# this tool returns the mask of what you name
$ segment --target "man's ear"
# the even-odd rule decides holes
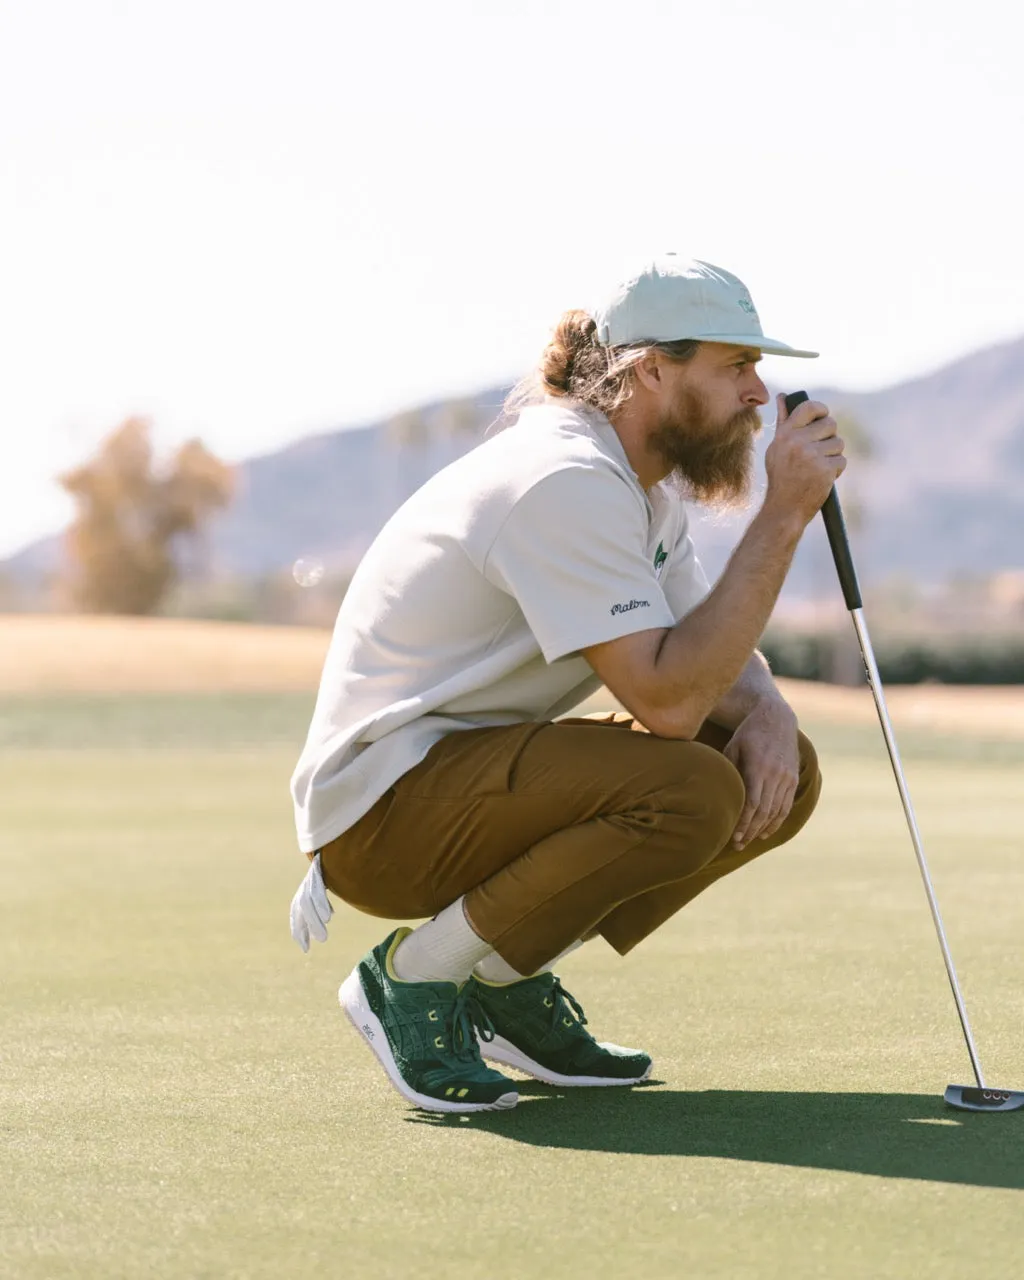
[[[658,352],[652,349],[646,353],[643,357],[634,367],[634,375],[643,387],[650,391],[660,391],[663,382],[661,364]]]

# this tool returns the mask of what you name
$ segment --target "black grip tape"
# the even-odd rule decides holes
[[[850,611],[862,608],[862,599],[850,547],[844,518],[837,491],[834,484],[822,507],[821,512],[844,598],[846,606]],[[787,415],[791,414],[797,406],[808,399],[806,392],[801,390],[786,395],[785,404]]]

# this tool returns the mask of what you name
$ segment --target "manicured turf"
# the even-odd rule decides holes
[[[287,935],[287,903],[306,864],[294,850],[286,786],[296,749],[283,744],[310,700],[213,700],[9,701],[0,711],[7,750],[0,755],[0,1276],[35,1278],[352,1276],[573,1280],[577,1277],[1001,1277],[1019,1274],[1024,1206],[1024,1114],[974,1117],[945,1110],[940,1091],[969,1072],[891,776],[877,735],[820,727],[827,787],[816,821],[796,843],[712,890],[624,962],[596,943],[564,962],[562,980],[586,1005],[594,1032],[655,1053],[655,1082],[641,1090],[567,1093],[526,1083],[517,1112],[447,1121],[408,1110],[337,1010],[336,984],[389,925],[340,911],[329,943],[304,958]],[[1020,749],[935,739],[907,755],[910,780],[987,1069],[996,1083],[1024,1085],[1021,832]]]

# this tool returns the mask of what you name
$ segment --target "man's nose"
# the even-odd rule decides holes
[[[752,406],[764,405],[768,403],[770,396],[766,386],[758,375],[754,373],[749,384],[741,394],[745,404]]]

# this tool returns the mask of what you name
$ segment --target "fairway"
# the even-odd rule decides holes
[[[799,840],[706,894],[623,962],[599,941],[563,962],[562,980],[585,1003],[594,1033],[652,1051],[654,1081],[635,1091],[566,1092],[526,1083],[516,1112],[444,1120],[411,1111],[391,1089],[336,1007],[336,984],[389,925],[341,910],[328,943],[304,957],[288,937],[287,904],[306,863],[295,851],[286,783],[312,701],[309,694],[198,696],[7,698],[1,707],[3,788],[0,803],[0,969],[2,973],[0,1275],[21,1278],[206,1277],[524,1277],[1001,1277],[1019,1274],[1024,1193],[1024,1116],[969,1116],[944,1109],[942,1088],[969,1078],[965,1054],[892,779],[877,732],[866,726],[808,725],[821,746],[826,786],[819,813]],[[1024,988],[1020,774],[1024,745],[909,734],[908,774],[984,1061],[993,1082],[1024,1085],[1019,992]]]

